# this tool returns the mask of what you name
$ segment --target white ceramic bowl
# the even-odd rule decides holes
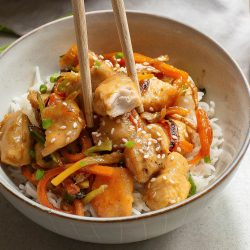
[[[137,12],[129,12],[128,17],[134,50],[152,56],[163,54],[168,54],[173,64],[187,71],[198,84],[199,86],[206,87],[208,100],[214,100],[216,104],[216,114],[223,129],[225,141],[223,147],[224,151],[217,165],[216,177],[205,190],[178,204],[139,216],[134,216],[119,218],[89,218],[74,216],[51,210],[32,201],[22,195],[12,181],[6,174],[4,167],[0,167],[0,188],[2,193],[15,207],[29,218],[40,225],[56,233],[79,240],[98,243],[120,243],[140,241],[161,235],[174,229],[195,218],[226,185],[232,177],[249,143],[249,89],[245,78],[237,65],[231,58],[217,43],[195,30],[185,25],[163,17]],[[26,92],[32,81],[35,64],[39,66],[44,77],[58,70],[58,59],[75,41],[72,17],[68,17],[44,25],[26,35],[13,44],[0,58],[0,89],[1,117],[7,112],[8,106],[12,98]],[[100,53],[121,50],[112,13],[104,11],[88,13],[87,18],[90,49]]]

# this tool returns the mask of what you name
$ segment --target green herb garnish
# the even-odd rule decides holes
[[[135,142],[133,141],[128,141],[123,145],[127,148],[133,148],[135,144]]]
[[[94,62],[94,68],[97,69],[101,66],[100,60],[99,62],[98,60]]]
[[[115,55],[116,60],[117,59],[120,59],[124,57],[124,54],[121,52],[117,52]]]
[[[191,186],[188,196],[189,197],[194,196],[192,195],[196,194],[196,186],[192,177],[190,173],[189,176],[188,181],[190,182]]]
[[[39,87],[41,93],[44,94],[47,92],[47,86],[44,84],[40,85],[40,89]]]
[[[58,89],[59,92],[63,92],[65,89],[68,82],[68,81],[69,80],[65,79],[59,84]]]
[[[45,171],[42,169],[37,169],[35,173],[35,179],[37,180],[41,180],[43,178]]]
[[[54,74],[50,76],[50,82],[53,83],[54,83],[59,79],[60,75],[59,73],[54,73]]]
[[[205,158],[204,156],[204,162],[207,163],[211,163],[211,161],[210,156],[206,156]]]
[[[44,129],[48,129],[52,124],[52,119],[43,119],[42,122],[42,126]]]
[[[37,99],[40,111],[42,113],[45,107],[45,105],[40,94],[38,92],[37,94]]]

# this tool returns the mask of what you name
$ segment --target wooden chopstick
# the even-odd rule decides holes
[[[140,88],[136,70],[133,52],[128,24],[126,14],[125,8],[123,0],[112,0],[112,3],[115,20],[119,36],[120,41],[122,48],[125,60],[127,71],[128,76],[136,83],[138,92],[141,97],[141,95]],[[143,106],[142,103],[138,109],[139,113],[143,112]]]
[[[84,0],[72,0],[72,6],[74,18],[76,38],[77,41],[78,55],[80,67],[81,81],[83,98],[84,110],[85,117],[87,125],[90,128],[94,126],[93,117],[93,111],[92,104],[93,100],[92,93],[91,76],[90,71],[88,51],[88,42],[87,29],[85,11]]]

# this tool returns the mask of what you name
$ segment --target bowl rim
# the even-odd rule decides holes
[[[3,187],[6,191],[17,198],[21,201],[37,209],[42,212],[65,219],[81,222],[108,223],[132,221],[150,218],[161,215],[165,213],[173,211],[179,208],[189,204],[204,196],[208,193],[216,188],[236,169],[243,157],[248,147],[250,140],[250,125],[248,128],[248,132],[240,149],[238,154],[229,165],[229,167],[222,172],[218,179],[215,180],[215,181],[202,191],[186,199],[179,203],[155,211],[151,211],[144,214],[139,215],[135,215],[124,217],[105,218],[93,217],[87,217],[68,214],[56,210],[50,209],[40,204],[21,194],[19,190],[12,187],[7,183],[2,183],[0,178],[0,187]],[[181,26],[206,39],[221,51],[225,55],[242,77],[242,81],[246,88],[249,96],[250,96],[250,89],[246,78],[237,63],[221,45],[213,39],[204,34],[198,30],[188,25],[170,18],[157,14],[153,13],[131,10],[126,11],[128,15],[137,15],[160,19]],[[8,47],[0,56],[0,60],[15,46],[33,34],[42,30],[48,26],[64,21],[68,19],[72,19],[72,16],[67,16],[47,23],[29,32],[17,40]],[[87,12],[87,16],[91,15],[102,14],[112,14],[112,10],[98,10],[96,11]],[[0,191],[3,192],[1,188]]]

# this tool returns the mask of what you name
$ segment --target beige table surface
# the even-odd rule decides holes
[[[248,149],[237,174],[230,184],[213,203],[204,211],[203,216],[184,226],[163,236],[143,242],[121,245],[100,245],[80,242],[62,237],[46,230],[35,224],[21,214],[0,195],[0,250],[29,249],[43,250],[41,249],[54,249],[71,250],[75,249],[92,250],[101,249],[105,250],[124,249],[138,250],[143,249],[150,250],[154,249],[165,250],[207,250],[214,249],[250,250],[250,149]],[[209,35],[223,45],[239,63],[247,77],[250,78],[250,28],[249,5],[248,0],[165,0],[125,0],[127,8],[164,15],[186,23]],[[42,0],[0,0],[0,24],[5,24],[22,34],[46,22],[71,13],[69,0],[52,0],[48,1]],[[88,11],[111,8],[110,0],[85,0]],[[0,36],[0,45],[12,42],[16,38]]]

